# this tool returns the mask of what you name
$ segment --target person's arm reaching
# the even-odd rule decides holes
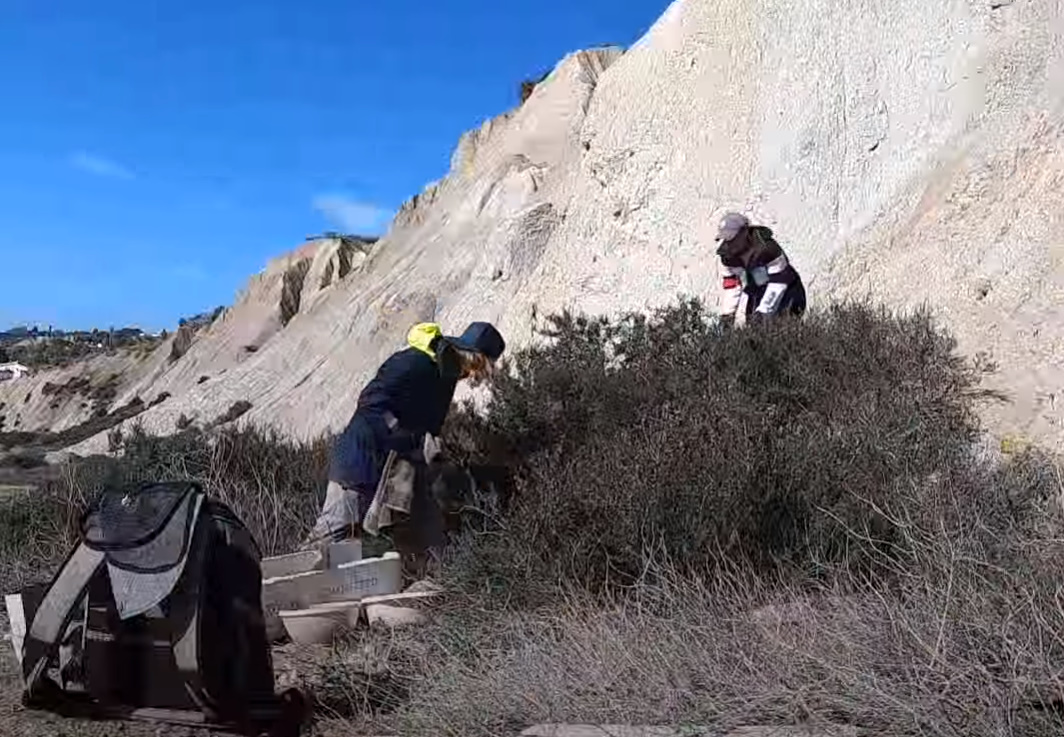
[[[741,276],[743,271],[742,267],[735,267],[722,264],[722,291],[719,315],[722,321],[729,323],[733,322],[740,306],[743,290]]]

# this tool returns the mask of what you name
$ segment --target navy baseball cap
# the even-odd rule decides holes
[[[501,356],[505,349],[505,342],[502,336],[492,324],[485,322],[472,322],[459,337],[446,337],[447,341],[460,349],[478,352],[484,355],[492,361],[496,361]]]

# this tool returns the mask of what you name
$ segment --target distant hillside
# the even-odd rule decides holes
[[[161,341],[162,336],[149,334],[138,328],[127,327],[115,330],[64,331],[60,330],[42,331],[36,328],[18,328],[0,333],[0,362],[15,361],[35,369],[63,367],[90,357],[121,349],[136,349],[146,352],[153,350]]]

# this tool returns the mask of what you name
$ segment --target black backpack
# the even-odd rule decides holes
[[[82,520],[82,539],[49,585],[23,590],[23,608],[28,625],[23,646],[24,704],[29,707],[76,715],[113,716],[228,728],[246,734],[298,735],[305,703],[297,691],[275,695],[272,660],[262,612],[260,552],[250,532],[227,506],[207,496],[198,484],[183,482],[147,484],[134,492],[105,492]]]

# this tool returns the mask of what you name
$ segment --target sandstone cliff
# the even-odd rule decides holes
[[[870,298],[900,307],[928,303],[956,333],[965,352],[985,351],[1000,367],[994,383],[1014,400],[988,414],[994,431],[1026,433],[1058,447],[1064,444],[1064,153],[1064,6],[1060,0],[949,0],[942,3],[805,0],[677,0],[633,48],[584,51],[565,57],[523,105],[462,136],[448,174],[405,204],[385,237],[345,276],[318,251],[290,255],[253,280],[242,298],[172,365],[160,365],[124,386],[127,396],[170,392],[171,398],[140,416],[149,430],[172,432],[180,415],[210,420],[238,401],[252,402],[242,421],[274,424],[299,437],[341,427],[352,411],[358,390],[384,356],[399,346],[410,322],[432,318],[457,331],[473,318],[496,321],[516,346],[529,339],[535,316],[569,305],[593,312],[652,307],[684,293],[716,298],[713,229],[722,210],[740,208],[773,228],[806,279],[814,304],[837,298]],[[306,259],[297,312],[280,319],[285,272]],[[75,449],[100,448],[99,438]]]

